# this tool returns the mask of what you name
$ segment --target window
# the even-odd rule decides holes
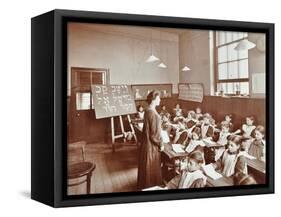
[[[74,99],[76,103],[76,110],[87,110],[94,109],[92,100],[91,85],[95,84],[104,85],[108,84],[109,82],[109,69],[84,68],[76,67],[72,67],[71,70],[71,95],[76,98],[72,98]]]
[[[248,59],[248,50],[241,50],[237,51],[234,49],[240,41],[244,40],[248,37],[248,33],[244,32],[236,32],[216,31],[215,38],[215,62],[216,84],[216,91],[221,94],[228,95],[249,95],[249,82]]]

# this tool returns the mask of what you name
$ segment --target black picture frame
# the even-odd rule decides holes
[[[217,20],[187,18],[156,16],[138,15],[66,10],[54,10],[33,18],[31,22],[31,49],[32,53],[31,76],[31,95],[32,99],[31,108],[32,117],[31,168],[31,198],[54,207],[61,207],[106,204],[139,202],[197,198],[232,196],[274,193],[274,23],[263,23]],[[222,30],[237,31],[258,32],[266,34],[266,123],[267,156],[266,175],[267,184],[251,186],[205,188],[201,189],[135,192],[102,194],[71,196],[66,196],[66,176],[67,166],[66,162],[67,136],[67,78],[66,74],[67,64],[66,24],[71,21],[92,23],[115,24],[177,28],[187,28],[209,30]]]

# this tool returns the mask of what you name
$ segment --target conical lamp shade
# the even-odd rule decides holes
[[[158,66],[158,67],[163,68],[167,68],[167,67],[162,61]]]
[[[237,44],[237,45],[234,49],[238,51],[241,50],[249,50],[257,46],[255,45],[257,44],[253,44],[255,43],[248,41],[250,40],[245,39],[243,40]]]
[[[182,71],[190,71],[190,68],[188,66],[184,66],[182,69]]]
[[[147,62],[149,63],[154,62],[159,60],[159,58],[158,58],[152,54],[151,57],[150,55],[146,61]]]

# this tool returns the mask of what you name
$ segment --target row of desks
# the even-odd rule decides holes
[[[178,170],[179,169],[177,161],[178,161],[187,157],[189,153],[175,153],[172,148],[173,147],[169,144],[165,144],[163,154],[164,155],[162,159],[167,160],[173,164],[174,164],[175,176],[176,174],[176,170]],[[255,159],[247,159],[247,164],[250,171],[254,171],[258,174],[259,178],[263,183],[265,179],[265,162]],[[214,180],[211,178],[207,176],[207,186],[211,187],[232,186],[233,186],[233,179],[228,177],[222,177],[216,180]],[[176,183],[177,179],[172,179],[171,183],[167,183],[171,186],[167,188],[175,188]]]

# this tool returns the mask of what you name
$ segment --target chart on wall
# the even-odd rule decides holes
[[[201,102],[203,101],[204,91],[203,84],[197,83],[184,83],[180,84],[179,85],[179,96],[178,98],[182,100],[198,102],[202,103]]]
[[[93,99],[93,103],[95,110],[96,117],[97,119],[116,116],[136,113],[136,107],[134,99],[132,92],[131,86],[127,85],[92,85],[91,87]]]

